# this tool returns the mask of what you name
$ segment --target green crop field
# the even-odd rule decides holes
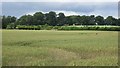
[[[2,65],[5,66],[116,66],[117,64],[118,58],[117,54],[118,56],[118,32],[112,31],[64,31],[46,30],[3,30],[2,33],[2,54]]]

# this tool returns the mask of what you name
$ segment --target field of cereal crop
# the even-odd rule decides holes
[[[3,59],[2,64],[4,66],[40,66],[113,66],[117,65],[118,57],[117,58],[118,42],[118,32],[110,31],[64,31],[46,30],[3,30],[2,33],[2,54],[3,52],[2,61]]]

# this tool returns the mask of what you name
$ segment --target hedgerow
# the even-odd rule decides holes
[[[114,27],[110,26],[112,27],[108,26],[110,27],[104,26],[103,27],[97,26],[82,26],[78,27],[74,26],[56,26],[42,25],[36,25],[38,26],[33,25],[35,26],[31,25],[33,26],[27,25],[18,25],[17,24],[16,29],[29,30],[53,30],[51,29],[60,30],[95,30],[108,31],[120,31],[120,27],[116,26],[117,27]],[[9,28],[7,29],[11,29],[10,26],[8,26]]]

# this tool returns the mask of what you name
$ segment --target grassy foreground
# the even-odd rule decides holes
[[[118,51],[117,53],[118,45],[118,33],[116,32],[110,31],[112,32],[104,31],[63,31],[45,30],[4,30],[2,31],[3,35],[3,41],[2,39],[3,47],[3,52],[2,50],[3,55],[3,59],[2,65],[5,66],[45,66],[115,66],[117,65],[118,57],[117,58]]]

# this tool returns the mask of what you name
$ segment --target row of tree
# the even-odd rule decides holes
[[[17,26],[15,25],[44,25],[46,24],[52,26],[57,26],[70,25],[74,25],[72,24],[79,25],[115,25],[119,26],[120,24],[120,19],[117,19],[111,16],[109,16],[105,19],[104,17],[100,16],[93,16],[95,15],[87,16],[83,15],[83,16],[78,15],[66,16],[65,17],[64,13],[62,13],[56,14],[55,12],[51,11],[48,13],[44,14],[41,12],[37,12],[33,15],[25,15],[21,16],[18,20],[16,17],[12,16],[3,16],[2,19],[2,28],[6,28],[8,26],[6,25],[11,25],[15,27]]]

